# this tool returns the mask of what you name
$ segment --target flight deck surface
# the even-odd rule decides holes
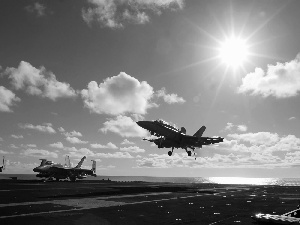
[[[250,216],[260,212],[280,214],[294,208],[300,198],[297,187],[267,186],[237,185],[199,184],[160,183],[140,182],[113,182],[85,180],[73,182],[42,182],[35,180],[0,180],[0,224],[7,224],[80,224],[201,224],[205,225],[220,224],[254,224]]]

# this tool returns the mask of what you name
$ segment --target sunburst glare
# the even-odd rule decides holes
[[[245,41],[239,38],[232,36],[232,37],[224,41],[221,45],[219,51],[219,57],[221,58],[222,62],[226,64],[226,65],[235,69],[238,67],[243,66],[243,64],[247,58],[248,54],[249,56],[248,47]]]

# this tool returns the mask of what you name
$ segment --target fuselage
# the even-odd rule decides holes
[[[170,125],[165,123],[161,120],[158,120],[154,121],[138,121],[137,124],[143,128],[149,131],[150,131],[151,134],[156,134],[156,136],[162,136],[172,138],[176,138],[176,137],[180,132],[180,130]]]
[[[161,140],[160,138],[153,142],[156,144],[161,148],[166,147],[164,148],[169,148],[173,147],[178,148],[184,148],[189,146],[187,145],[197,145],[200,139],[198,137],[187,135],[176,128],[168,124],[167,124],[160,120],[155,120],[157,121],[140,121],[136,123],[143,128],[148,130],[151,134],[155,134],[157,136],[161,136],[165,137]],[[200,144],[199,142],[199,146],[201,146]]]
[[[198,148],[202,148],[203,145],[208,145],[221,142],[224,140],[220,137],[209,138],[211,137],[202,137],[202,134],[205,129],[204,125],[199,131],[204,128],[200,135],[195,134],[193,136],[185,134],[185,128],[178,129],[172,126],[161,120],[154,121],[138,121],[137,124],[150,132],[150,134],[160,137],[155,140],[150,140],[153,142],[160,148],[193,148],[191,149]]]
[[[39,166],[34,168],[33,171],[39,173],[35,176],[42,178],[49,178],[62,179],[73,178],[82,179],[87,177],[87,175],[90,175],[94,176],[92,170],[77,168],[68,167],[61,164],[56,164],[51,161],[45,161],[45,163],[43,163]]]

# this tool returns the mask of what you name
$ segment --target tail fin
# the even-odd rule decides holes
[[[6,166],[6,163],[5,156],[3,156],[3,165],[2,170],[5,170]]]
[[[192,136],[199,137],[201,137],[203,134],[206,128],[207,127],[203,126]]]
[[[92,165],[92,170],[95,175],[96,173],[96,161],[94,160],[90,160],[93,162]]]
[[[186,134],[186,129],[183,127],[182,126],[180,132]]]
[[[42,160],[40,166],[44,166],[46,164],[47,160],[48,159],[39,159]]]
[[[66,154],[65,161],[65,166],[67,167],[71,167],[70,160],[69,156],[67,155]]]
[[[81,166],[83,162],[86,158],[86,156],[84,156],[75,168],[81,168]]]

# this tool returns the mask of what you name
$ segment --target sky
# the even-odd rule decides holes
[[[189,177],[300,177],[300,97],[300,34],[299,19],[300,1],[262,0],[111,0],[63,0],[59,1],[33,0],[2,0],[0,4],[0,157],[5,156],[7,164],[5,173],[35,173],[31,170],[40,164],[42,158],[63,164],[65,156],[69,154],[72,164],[76,165],[83,156],[87,156],[83,168],[91,168],[91,160],[97,160],[97,175]],[[162,119],[179,128],[184,127],[191,136],[203,125],[207,127],[204,137],[223,136],[225,142],[196,149],[197,158],[189,157],[183,149],[176,149],[171,157],[167,156],[168,149],[159,149],[149,142],[141,140],[150,134],[137,125],[135,121]]]

